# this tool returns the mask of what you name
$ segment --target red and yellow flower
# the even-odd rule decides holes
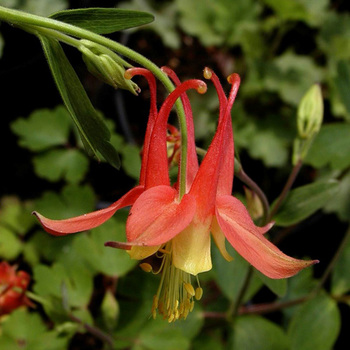
[[[115,211],[124,206],[132,205],[126,225],[126,242],[107,242],[106,246],[127,249],[131,258],[142,260],[156,253],[162,260],[159,270],[162,274],[160,286],[154,298],[152,313],[155,318],[157,310],[170,322],[180,318],[185,318],[192,309],[195,299],[200,299],[202,292],[197,278],[198,288],[192,286],[192,277],[211,269],[212,265],[210,252],[211,236],[226,260],[232,260],[225,247],[226,239],[237,252],[258,270],[270,278],[284,278],[292,276],[302,269],[317,262],[298,260],[284,254],[263,235],[272,227],[272,222],[261,228],[255,225],[244,205],[236,198],[231,195],[234,173],[234,146],[231,119],[231,111],[241,81],[237,74],[230,75],[228,80],[232,87],[227,98],[217,76],[207,67],[204,72],[205,78],[210,79],[216,88],[220,104],[219,118],[216,133],[204,158],[199,167],[196,153],[191,106],[186,93],[187,89],[195,89],[200,92],[205,92],[206,84],[199,80],[189,80],[181,83],[171,69],[163,68],[176,85],[176,89],[169,95],[157,113],[155,105],[155,82],[150,83],[152,97],[150,115],[144,146],[140,184],[108,208],[92,213],[66,220],[49,220],[36,213],[45,230],[53,235],[61,235],[86,230],[99,225],[113,215]],[[167,146],[167,121],[172,107],[180,96],[186,116],[187,129],[186,182],[184,195],[180,195],[179,183],[171,184],[169,178]],[[132,68],[128,74],[132,75],[141,73]],[[152,266],[142,265],[145,270],[152,270]],[[142,71],[151,82],[151,77]]]
[[[25,294],[29,284],[30,280],[30,275],[23,271],[16,271],[15,267],[11,266],[6,262],[1,262],[0,265],[0,316],[11,313],[14,310],[22,306],[29,306],[32,304]]]

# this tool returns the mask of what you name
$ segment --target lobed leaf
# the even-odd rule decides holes
[[[28,350],[50,350],[67,349],[69,338],[67,334],[59,334],[54,330],[49,332],[40,316],[39,313],[35,313],[19,309],[14,311],[2,325],[2,333],[0,339],[0,349],[18,349],[22,348]],[[19,344],[25,344],[23,346]]]
[[[19,138],[19,145],[33,151],[42,151],[52,147],[66,144],[68,140],[70,129],[71,131],[71,122],[67,110],[63,106],[59,106],[52,110],[46,109],[39,109],[31,113],[28,118],[19,118],[11,124],[11,129]]]
[[[124,275],[134,268],[138,261],[130,259],[129,255],[123,250],[109,248],[104,246],[104,242],[112,240],[121,241],[125,241],[125,222],[126,218],[117,214],[115,215],[121,219],[119,220],[112,218],[102,225],[92,230],[89,236],[81,235],[74,241],[72,248],[86,266],[89,266],[91,270],[110,276],[116,276],[120,277]]]
[[[72,149],[65,150],[55,149],[39,155],[33,158],[33,161],[36,174],[41,177],[53,182],[63,179],[69,183],[76,184],[82,181],[88,169],[88,161],[85,155],[78,150]]]
[[[16,235],[15,233],[14,233],[6,227],[0,226],[0,258],[3,259],[8,260],[12,260],[16,259],[21,252],[23,248],[23,244]]]

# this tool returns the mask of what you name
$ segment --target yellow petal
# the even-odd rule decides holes
[[[192,222],[188,227],[175,237],[172,239],[172,245],[173,263],[175,267],[193,275],[210,270],[212,268],[210,248],[210,227],[211,217],[205,222],[196,223]]]
[[[157,252],[160,247],[159,245],[157,246],[131,246],[133,247],[129,250],[127,250],[127,252],[132,259],[141,260],[142,260],[152,255]]]
[[[228,261],[232,261],[233,257],[227,252],[225,244],[226,238],[218,224],[217,221],[216,217],[214,217],[211,228],[211,233],[212,231],[213,238],[220,252],[224,258]]]

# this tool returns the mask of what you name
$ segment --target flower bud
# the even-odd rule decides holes
[[[127,89],[135,95],[140,91],[139,87],[132,81],[124,77],[125,71],[125,67],[129,67],[130,65],[112,51],[102,46],[87,40],[81,40],[82,45],[78,48],[82,53],[83,59],[90,73],[99,79],[115,88]]]
[[[300,102],[297,113],[297,123],[298,135],[294,140],[292,161],[294,165],[303,160],[306,156],[315,136],[320,130],[323,118],[324,106],[320,87],[318,84],[314,84],[306,93]]]
[[[320,129],[322,122],[324,109],[322,95],[320,87],[318,84],[314,84],[306,93],[303,97],[299,105],[297,113],[297,125],[299,137],[303,139],[309,139],[313,137]]]
[[[112,292],[109,290],[107,290],[103,299],[101,307],[102,314],[105,324],[109,326],[109,328],[113,328],[116,324],[120,313],[119,304]]]

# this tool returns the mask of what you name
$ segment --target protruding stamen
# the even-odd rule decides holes
[[[203,293],[203,289],[201,287],[197,287],[195,291],[195,298],[196,300],[200,300],[202,297]]]
[[[142,263],[138,265],[140,266],[139,267],[144,271],[148,273],[151,272],[152,272],[153,269],[151,265],[147,263]]]
[[[165,253],[158,257],[163,258],[160,269],[163,275],[157,293],[154,297],[151,312],[152,317],[155,318],[157,312],[162,315],[164,319],[170,323],[180,319],[186,319],[189,313],[193,310],[194,304],[194,300],[201,297],[203,293],[202,289],[200,287],[195,290],[191,283],[191,275],[188,273],[175,267],[172,263],[172,245],[169,241],[164,248]],[[147,262],[142,264],[147,269],[149,268]],[[199,286],[198,277],[197,282]]]
[[[190,283],[184,283],[184,286],[187,292],[191,297],[195,296],[195,291],[193,287]]]
[[[124,74],[124,78],[129,80],[132,79],[133,75],[131,71],[130,70],[126,70]]]

